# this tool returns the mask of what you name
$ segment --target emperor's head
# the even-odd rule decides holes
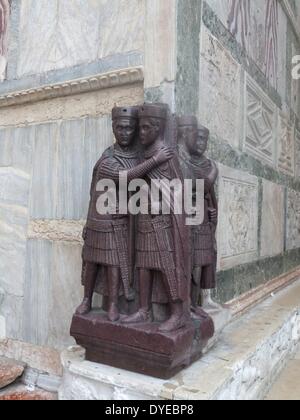
[[[177,118],[178,136],[178,141],[179,145],[185,146],[189,154],[193,154],[196,147],[198,132],[198,122],[196,116],[182,116]]]
[[[113,128],[113,132],[115,136],[117,143],[120,147],[125,148],[130,147],[135,141],[138,129],[138,107],[115,107],[112,111]]]
[[[164,133],[166,124],[167,112],[166,106],[164,104],[158,105],[160,104],[145,104],[139,108],[139,134],[140,142],[145,148],[149,147],[156,142],[159,138],[163,138]]]

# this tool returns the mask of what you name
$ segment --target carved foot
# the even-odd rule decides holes
[[[110,305],[108,313],[108,317],[109,321],[114,322],[118,321],[120,318],[119,310],[118,309],[117,305],[113,303],[113,304]]]
[[[152,311],[149,311],[141,310],[136,313],[123,319],[123,323],[127,324],[131,324],[144,323],[153,322],[153,316]]]
[[[79,307],[77,308],[76,313],[78,315],[85,315],[91,312],[92,307],[90,299],[86,298],[85,298]]]
[[[219,312],[223,310],[224,308],[219,304],[213,300],[212,296],[212,292],[211,290],[207,290],[203,289],[201,293],[202,293],[202,306],[201,304],[202,309],[206,312],[218,311]]]
[[[193,320],[197,320],[198,318],[197,313],[195,308],[191,308],[191,317]]]
[[[186,326],[186,316],[182,315],[180,316],[176,314],[173,314],[170,319],[165,322],[159,327],[159,331],[162,332],[168,333],[176,331]]]
[[[211,300],[203,302],[202,307],[202,308],[205,312],[218,311],[218,312],[223,310],[224,309],[221,305],[216,302],[212,301],[214,300]]]

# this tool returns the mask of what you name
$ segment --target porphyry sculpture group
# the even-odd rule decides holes
[[[209,313],[220,308],[212,299],[211,292],[215,287],[217,262],[216,231],[218,216],[218,208],[214,188],[218,175],[217,165],[205,156],[209,134],[206,128],[198,125],[197,117],[189,116],[177,117],[171,114],[166,104],[145,104],[138,107],[115,107],[112,112],[113,130],[116,141],[114,145],[104,152],[94,169],[90,193],[90,203],[87,221],[84,231],[82,282],[84,286],[84,299],[73,317],[71,332],[77,343],[86,348],[86,359],[162,378],[168,378],[200,358],[203,348],[214,333],[214,325]],[[203,180],[204,192],[202,203],[204,216],[199,224],[187,225],[185,212],[177,212],[174,204],[176,199],[174,189],[166,196],[163,189],[156,197],[156,202],[149,200],[149,210],[140,214],[121,211],[121,202],[116,203],[117,211],[104,213],[99,212],[98,202],[108,190],[99,189],[99,181],[112,180],[120,197],[120,179],[126,179],[127,188],[132,180],[141,179],[148,185],[155,181],[192,180],[192,201],[196,204],[197,180]],[[102,296],[102,308],[93,308],[93,297],[96,292]],[[169,205],[169,212],[164,211],[165,199]]]

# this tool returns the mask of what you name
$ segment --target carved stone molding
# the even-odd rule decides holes
[[[227,302],[227,304],[230,308],[234,316],[241,316],[245,312],[271,296],[271,295],[276,293],[292,284],[298,280],[300,275],[300,266],[294,270],[283,275],[273,279],[266,283],[246,293],[231,301]]]
[[[84,93],[120,86],[143,82],[144,78],[144,74],[143,67],[136,67],[134,68],[129,68],[102,74],[95,75],[88,78],[75,79],[70,81],[56,84],[47,85],[34,89],[30,89],[22,91],[11,93],[0,97],[0,108],[45,100],[55,98]]]
[[[300,247],[300,193],[293,190],[289,190],[287,196],[287,217],[286,240],[286,246],[288,250],[296,249]]]
[[[57,241],[78,243],[83,244],[82,235],[82,231],[86,221],[60,220],[35,220],[30,222],[28,229],[28,239],[40,239],[53,241]]]

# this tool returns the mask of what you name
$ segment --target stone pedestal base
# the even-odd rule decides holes
[[[74,315],[71,328],[71,334],[79,345],[86,349],[86,356],[87,360],[163,379],[169,379],[201,357],[203,349],[214,333],[214,327],[212,319],[208,315],[199,313],[197,319],[190,321],[186,327],[172,333],[162,333],[158,331],[159,324],[152,323],[132,325],[126,325],[121,323],[112,323],[108,321],[104,313],[94,311],[84,316]]]
[[[64,370],[63,380],[59,393],[60,400],[196,400],[261,400],[265,397],[274,381],[292,355],[297,351],[300,341],[300,280],[231,322],[223,331],[219,338],[218,344],[199,360],[191,366],[169,380],[163,380],[91,362],[85,360],[85,351],[80,347],[71,348],[62,353],[62,363]],[[224,324],[224,316],[216,326]]]

